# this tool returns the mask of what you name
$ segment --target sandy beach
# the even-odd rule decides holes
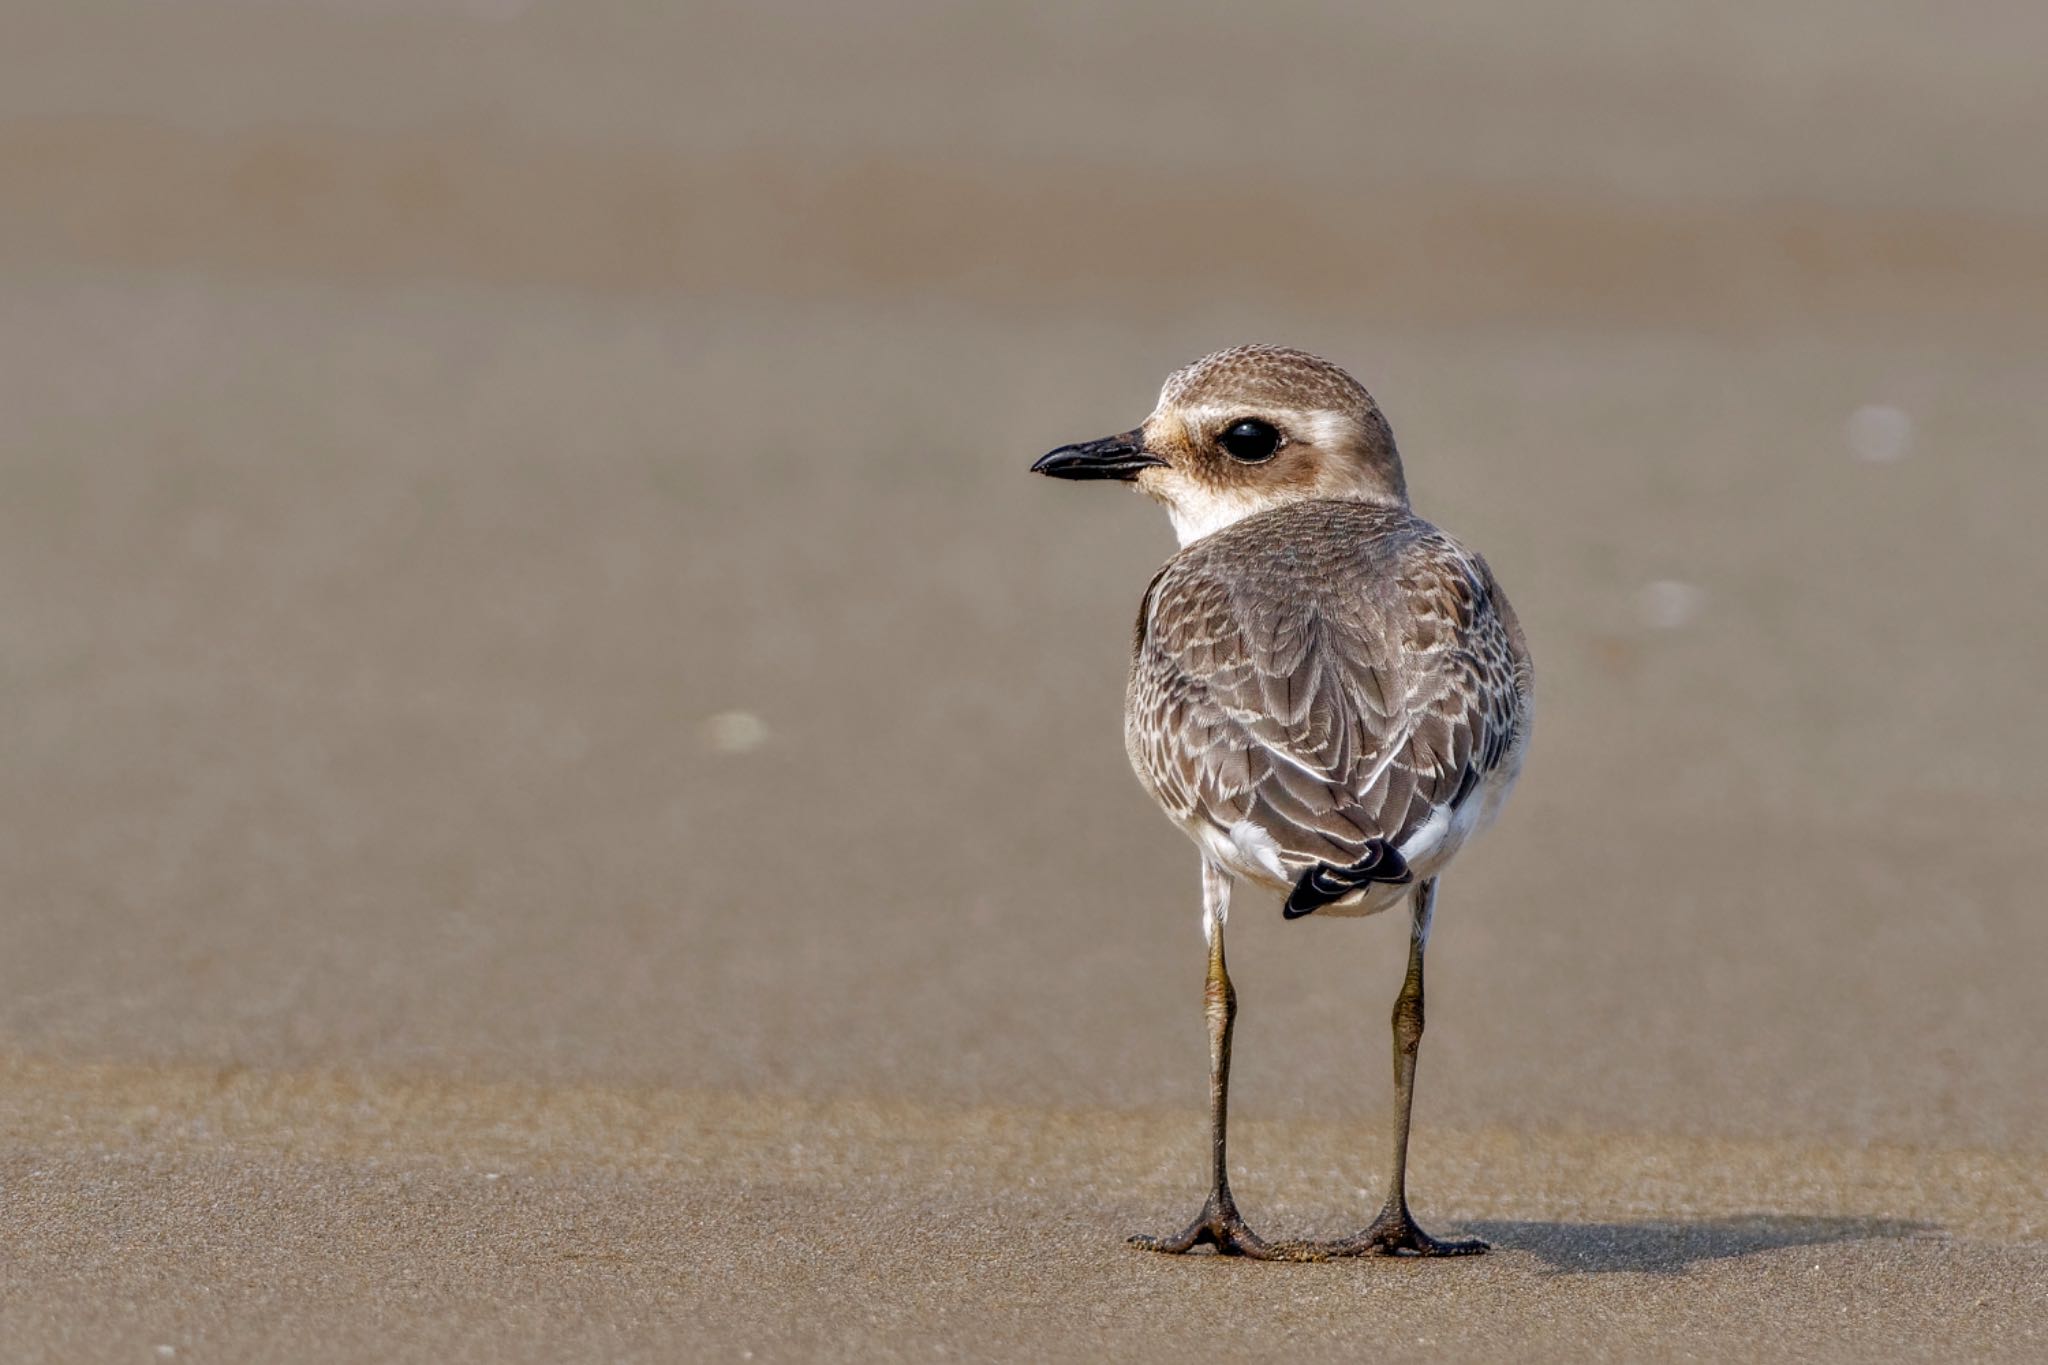
[[[1560,7],[1541,23],[1495,0],[1368,16],[1298,5],[1195,25],[1164,10],[698,9],[486,0],[59,5],[3,6],[0,52],[0,1356],[28,1361],[515,1360],[1482,1356],[1589,1359],[2038,1359],[2048,1348],[2048,942],[2035,865],[2048,807],[2044,368],[2048,355],[2048,200],[2037,6]],[[1129,776],[1118,728],[1131,613],[1171,534],[1143,500],[1026,477],[1046,448],[1131,426],[1174,364],[1249,338],[1312,347],[1363,376],[1394,422],[1419,510],[1483,549],[1520,609],[1541,672],[1536,740],[1514,805],[1444,882],[1410,1188],[1425,1224],[1494,1242],[1475,1262],[1274,1266],[1141,1255],[1122,1238],[1184,1223],[1202,1196],[1204,1071],[1196,860]],[[1236,1190],[1253,1225],[1283,1236],[1348,1231],[1371,1214],[1387,1122],[1386,1027],[1404,942],[1392,921],[1291,924],[1247,898],[1233,917]],[[1284,71],[1255,108],[1220,97]]]

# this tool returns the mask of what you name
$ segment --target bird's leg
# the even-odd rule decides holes
[[[1202,1211],[1187,1228],[1172,1237],[1132,1236],[1131,1245],[1168,1253],[1184,1253],[1204,1244],[1216,1246],[1219,1254],[1274,1260],[1277,1252],[1245,1224],[1236,1208],[1228,1183],[1226,1144],[1228,1078],[1236,999],[1226,968],[1224,948],[1224,923],[1227,916],[1230,884],[1227,873],[1204,862],[1205,928],[1209,951],[1204,1000],[1210,1045],[1211,1189]]]
[[[1392,1150],[1385,1205],[1370,1226],[1355,1235],[1335,1242],[1288,1243],[1278,1254],[1315,1259],[1344,1256],[1383,1255],[1449,1256],[1478,1254],[1488,1249],[1486,1242],[1477,1239],[1443,1240],[1432,1237],[1417,1226],[1407,1207],[1405,1176],[1416,1062],[1424,1026],[1423,962],[1435,904],[1436,878],[1423,881],[1415,891],[1407,973],[1392,1014],[1394,1079],[1396,1091]]]

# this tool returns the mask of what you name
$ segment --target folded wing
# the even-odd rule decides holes
[[[1417,518],[1352,526],[1353,518],[1289,528],[1299,535],[1217,536],[1191,547],[1155,577],[1141,611],[1131,679],[1129,747],[1142,779],[1183,825],[1204,820],[1225,831],[1247,820],[1270,836],[1290,865],[1354,862],[1378,838],[1400,850],[1439,813],[1465,799],[1510,747],[1518,710],[1516,649],[1485,564]]]

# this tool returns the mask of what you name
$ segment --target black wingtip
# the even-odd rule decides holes
[[[1300,876],[1282,909],[1285,920],[1299,919],[1375,883],[1406,884],[1413,880],[1413,874],[1399,850],[1376,837],[1367,843],[1364,857],[1348,867],[1321,862]]]
[[[1283,918],[1292,921],[1313,913],[1327,902],[1318,900],[1310,901],[1304,898],[1301,886],[1298,884],[1282,907]]]

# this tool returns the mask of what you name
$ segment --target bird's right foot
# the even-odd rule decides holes
[[[1257,1260],[1284,1259],[1283,1253],[1250,1229],[1240,1217],[1228,1188],[1213,1191],[1199,1216],[1179,1234],[1167,1237],[1135,1235],[1127,1239],[1131,1246],[1168,1254],[1186,1254],[1203,1245],[1215,1246],[1218,1256],[1240,1256]]]

